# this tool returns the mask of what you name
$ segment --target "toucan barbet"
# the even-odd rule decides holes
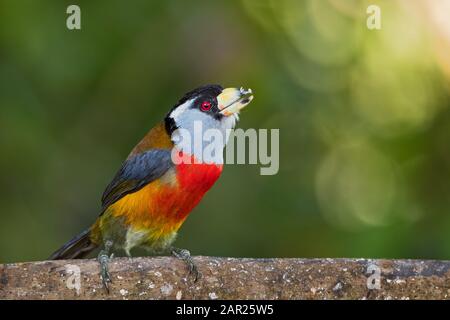
[[[128,256],[133,247],[143,247],[154,253],[169,252],[185,261],[197,280],[198,273],[188,250],[176,248],[172,246],[179,229],[189,214],[220,176],[223,168],[223,152],[211,159],[204,159],[202,154],[196,154],[204,150],[193,145],[192,139],[185,139],[179,135],[186,134],[195,135],[194,131],[195,123],[201,123],[204,131],[211,129],[219,130],[224,136],[219,147],[222,152],[228,140],[229,131],[235,127],[240,110],[250,103],[253,98],[252,90],[240,88],[223,88],[219,85],[205,85],[185,94],[168,113],[164,119],[149,131],[130,153],[104,192],[102,198],[102,208],[100,214],[91,227],[72,239],[51,255],[50,259],[73,259],[82,258],[98,247],[102,249],[98,255],[103,283],[107,290],[111,280],[108,270],[108,262],[112,251],[123,250]],[[174,161],[173,154],[177,155],[179,161]]]

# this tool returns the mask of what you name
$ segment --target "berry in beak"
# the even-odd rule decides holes
[[[240,89],[236,88],[226,88],[217,96],[218,106],[220,113],[226,116],[229,116],[233,114],[237,113],[252,101],[253,97],[251,89],[245,89],[241,87]]]

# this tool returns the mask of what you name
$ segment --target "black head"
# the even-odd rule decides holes
[[[252,98],[250,94],[252,90],[247,91],[243,89],[229,88],[225,89],[219,85],[206,85],[195,89],[185,94],[170,111],[165,118],[167,132],[170,134],[179,127],[190,127],[193,121],[200,121],[204,124],[205,128],[217,127],[221,125],[226,126],[236,122],[238,111],[250,102]]]

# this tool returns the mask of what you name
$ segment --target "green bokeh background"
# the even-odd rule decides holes
[[[176,244],[202,255],[263,257],[293,257],[450,258],[450,18],[444,16],[450,11],[449,1],[271,0],[221,1],[66,1],[0,0],[0,262],[43,260],[60,245],[93,222],[99,212],[101,193],[130,150],[185,92],[207,83],[251,87],[255,93],[255,100],[242,114],[239,128],[280,128],[280,170],[276,176],[260,176],[258,165],[228,165],[218,182],[183,225]],[[66,8],[70,3],[81,6],[82,30],[71,31],[66,28]],[[378,4],[382,11],[382,30],[368,30],[366,9],[369,4]]]

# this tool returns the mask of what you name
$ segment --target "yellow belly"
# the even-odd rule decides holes
[[[176,181],[171,179],[171,173],[168,173],[164,178],[153,182],[136,192],[125,196],[105,210],[102,216],[100,216],[93,228],[94,243],[100,243],[107,239],[112,240],[116,248],[124,249],[127,253],[134,247],[143,247],[154,252],[162,251],[169,247],[171,243],[175,240],[177,232],[186,218],[177,214],[180,210],[183,198],[180,194]]]

